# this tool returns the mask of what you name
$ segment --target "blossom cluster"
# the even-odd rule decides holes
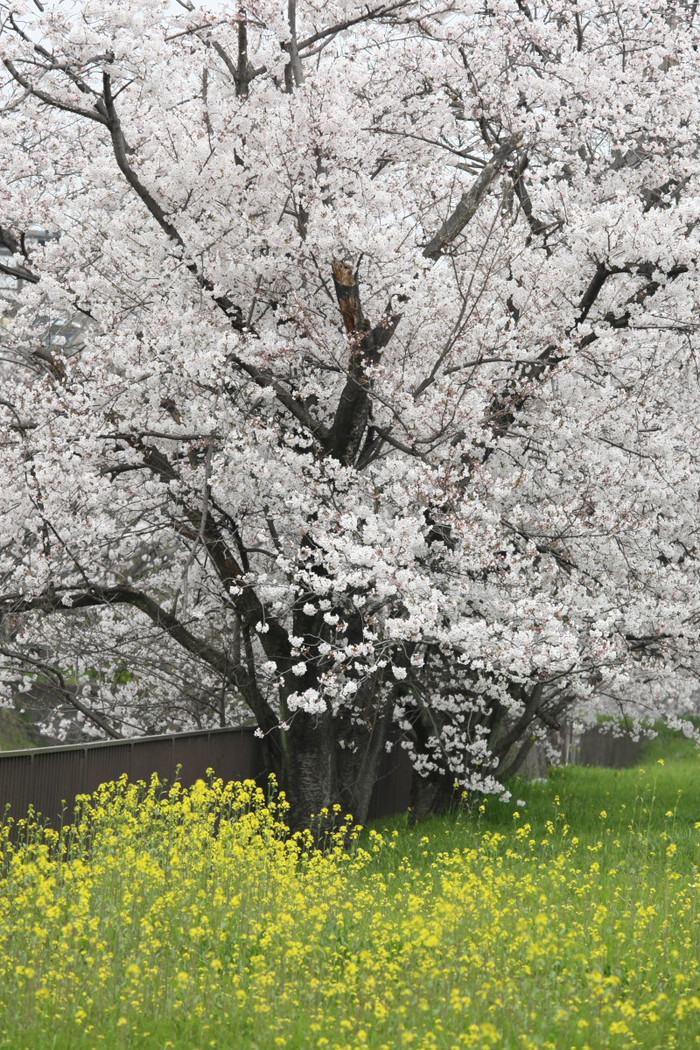
[[[456,0],[354,5],[344,0],[221,0],[213,9],[196,3],[1,0],[0,5],[0,226],[1,270],[21,284],[2,309],[0,368],[1,612],[11,624],[1,673],[8,687],[39,676],[104,732],[233,721],[244,706],[282,755],[321,723],[336,745],[330,781],[351,797],[356,778],[340,751],[377,754],[376,734],[398,723],[419,769],[491,788],[507,765],[511,730],[543,733],[567,712],[593,722],[601,709],[631,714],[692,713],[700,666],[700,581],[697,528],[700,464],[697,292],[700,243],[700,28],[694,4],[661,0]],[[79,317],[79,345],[60,332]],[[322,766],[296,755],[295,769]],[[275,727],[294,728],[283,744]]]

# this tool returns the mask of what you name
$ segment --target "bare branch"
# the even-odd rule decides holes
[[[195,34],[203,30],[212,28],[220,23],[204,22],[173,34],[169,35],[164,38],[166,42],[181,38],[181,37]]]
[[[413,0],[399,0],[395,3],[383,5],[369,9],[363,14],[336,24],[318,32],[306,38],[297,45],[300,52],[326,37],[335,35],[360,23],[384,17],[409,5]]]
[[[35,284],[39,282],[39,277],[35,274],[23,267],[12,267],[0,262],[0,272],[15,279],[27,281],[29,283]]]
[[[90,110],[75,104],[65,102],[37,88],[25,77],[19,72],[11,60],[3,57],[3,63],[17,83],[29,93],[47,105],[106,125],[108,122],[105,116],[96,109]]]
[[[514,421],[516,414],[532,396],[533,386],[544,380],[565,357],[560,349],[553,345],[545,348],[534,361],[521,362],[515,367],[513,376],[500,395],[494,396],[486,421],[496,435],[505,434]],[[654,272],[655,266],[649,263],[637,263],[613,267],[599,263],[578,305],[579,315],[567,332],[570,337],[587,317],[608,278],[616,274],[635,274],[647,276]],[[625,306],[640,305],[655,294],[662,286],[662,280],[652,278],[624,302]],[[602,320],[612,328],[620,329],[629,327],[632,312],[628,309],[621,313],[608,311]],[[578,340],[575,351],[580,352],[597,340],[599,336],[594,330]],[[688,265],[680,264],[671,268],[664,277],[671,281],[689,271]]]
[[[122,739],[122,735],[99,713],[82,703],[76,692],[69,688],[60,670],[54,666],[43,661],[36,660],[24,653],[18,653],[2,648],[0,653],[15,662],[31,667],[37,673],[53,679],[55,684],[66,701],[108,736],[114,739]]]
[[[534,214],[531,199],[525,183],[524,175],[529,163],[529,158],[524,152],[514,167],[511,173],[513,188],[533,235],[539,237],[551,233],[557,224],[553,223],[548,224],[537,218]]]
[[[446,247],[451,244],[473,218],[484,196],[498,174],[502,165],[522,143],[521,136],[510,136],[499,148],[492,158],[486,165],[470,189],[463,194],[454,210],[438,231],[424,247],[423,256],[434,260],[438,259]]]
[[[22,256],[28,263],[28,257],[24,235],[17,236],[8,228],[0,227],[0,248],[4,248],[11,256]],[[39,277],[30,270],[28,266],[22,265],[11,265],[0,262],[0,272],[4,273],[19,280],[24,280],[30,283],[38,283]]]
[[[288,21],[290,32],[290,41],[284,45],[290,57],[285,70],[285,83],[287,92],[291,93],[294,87],[300,86],[303,81],[303,74],[297,38],[296,21],[296,0],[288,0]]]
[[[579,315],[576,320],[575,324],[579,325],[585,320],[591,308],[595,302],[607,279],[613,273],[604,264],[599,263],[593,276],[579,304]]]
[[[238,685],[237,672],[224,653],[195,636],[175,617],[144,593],[129,587],[94,587],[82,590],[59,593],[53,590],[31,598],[10,595],[0,597],[0,615],[13,616],[30,612],[67,613],[73,610],[128,604],[142,611],[159,628],[163,630],[192,655],[205,662],[225,678]]]
[[[222,59],[234,82],[236,93],[239,97],[247,97],[251,80],[268,71],[266,66],[253,67],[249,61],[248,54],[247,22],[242,17],[238,25],[238,65],[235,64],[226,50],[218,41],[211,39],[210,43],[214,50]]]
[[[182,590],[185,602],[187,601],[188,583],[188,576],[190,568],[194,561],[199,547],[205,547],[205,533],[207,518],[209,511],[211,460],[212,456],[212,447],[210,443],[207,448],[204,471],[204,477],[202,485],[201,504],[201,517],[199,529],[181,573],[180,582],[175,591],[172,604],[172,612],[176,613],[179,596]]]
[[[339,400],[332,425],[325,441],[327,453],[347,464],[355,462],[365,433],[371,410],[369,393],[372,385],[369,369],[379,363],[382,351],[392,337],[401,318],[401,314],[387,313],[376,327],[372,327],[363,314],[356,275],[348,263],[334,259],[332,269],[337,299],[350,345],[350,356],[347,379]]]
[[[217,433],[208,434],[199,432],[187,433],[180,432],[176,433],[166,431],[144,430],[137,433],[127,431],[103,433],[97,434],[99,438],[105,439],[130,441],[135,438],[139,440],[148,437],[158,438],[177,442],[186,441],[202,442],[209,445],[221,440],[221,435]]]

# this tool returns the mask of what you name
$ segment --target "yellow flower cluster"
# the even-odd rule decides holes
[[[433,852],[429,835],[407,854],[400,833],[363,833],[342,821],[322,852],[307,837],[287,833],[285,800],[248,783],[199,782],[189,790],[161,785],[155,777],[150,785],[116,782],[79,801],[75,824],[60,834],[27,825],[3,830],[0,886],[1,986],[0,1049],[51,1047],[55,1050],[206,1050],[364,1050],[644,1050],[658,1046],[678,1050],[700,1046],[700,969],[697,858],[658,842],[652,867],[647,853],[634,838],[581,845],[564,824],[548,823],[542,838],[521,818],[510,833],[474,828],[453,848]]]

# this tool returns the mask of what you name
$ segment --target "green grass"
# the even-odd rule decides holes
[[[40,735],[16,712],[10,709],[0,707],[0,751],[16,750],[38,747],[41,741]]]
[[[681,834],[692,832],[696,821],[700,821],[700,748],[680,733],[657,724],[657,736],[645,742],[638,763],[626,769],[573,766],[552,768],[546,781],[516,778],[508,784],[512,798],[505,803],[496,798],[476,796],[469,806],[447,818],[433,818],[413,828],[407,816],[402,815],[381,823],[388,830],[401,829],[402,839],[408,849],[414,838],[420,839],[428,830],[438,843],[444,833],[451,837],[462,833],[471,834],[475,826],[503,831],[513,827],[516,812],[540,833],[553,814],[565,815],[579,837],[587,841],[598,834],[601,824],[600,814],[605,810],[607,826],[619,833],[627,833],[632,825],[636,833],[660,834],[668,831],[669,819]]]
[[[405,816],[367,829],[349,852],[333,847],[323,856],[284,834],[281,811],[267,808],[259,790],[199,784],[191,791],[109,785],[85,808],[71,841],[34,838],[17,850],[5,842],[0,894],[1,1050],[340,1050],[686,1050],[700,1045],[700,757],[680,740],[665,735],[646,750],[641,767],[619,771],[571,768],[555,771],[547,783],[514,782],[512,801],[480,800],[471,808],[409,828]]]
[[[644,743],[639,760],[634,766],[624,769],[573,766],[553,768],[546,783],[516,779],[510,786],[513,798],[525,800],[528,820],[539,825],[549,817],[556,796],[560,808],[574,821],[578,835],[594,834],[599,825],[599,813],[605,810],[610,827],[623,831],[632,823],[639,830],[660,833],[667,829],[669,811],[673,812],[676,828],[687,829],[700,819],[700,751],[692,740],[662,725],[656,725],[657,736]],[[508,822],[507,809],[491,804],[488,820],[502,826]]]

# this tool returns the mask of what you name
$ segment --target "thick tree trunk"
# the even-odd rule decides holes
[[[377,710],[368,702],[365,706],[366,716],[362,722],[348,723],[342,726],[342,738],[351,744],[338,749],[338,769],[341,806],[344,812],[351,814],[355,822],[365,824],[373,791],[378,779],[381,762],[384,754],[391,721],[391,709],[389,704]]]
[[[454,776],[449,774],[438,772],[422,776],[414,770],[411,783],[410,808],[410,822],[414,823],[425,818],[430,815],[444,813],[448,811],[458,804],[461,796],[459,789],[455,789]]]
[[[282,767],[279,774],[280,783],[287,796],[291,806],[289,818],[292,830],[299,830],[309,827],[317,831],[323,810],[330,810],[335,803],[339,802],[339,795],[332,722],[330,715],[311,715],[298,711],[291,717],[289,729],[283,732],[283,754]]]
[[[371,725],[342,726],[329,714],[314,716],[297,711],[290,720],[289,730],[281,732],[280,762],[272,755],[274,771],[290,803],[289,823],[293,830],[311,828],[317,838],[321,838],[348,814],[352,815],[353,822],[363,824],[366,820],[388,731],[388,720],[383,714]],[[333,806],[340,806],[339,812],[334,812]],[[338,745],[341,738],[345,746]]]

